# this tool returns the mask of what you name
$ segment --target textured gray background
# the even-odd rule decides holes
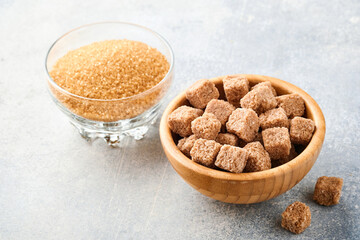
[[[360,75],[360,4],[359,0],[339,1],[206,1],[101,1],[91,0],[82,2],[68,1],[19,1],[0,0],[0,239],[272,239],[276,238],[317,239],[360,239],[359,187]],[[235,73],[253,73],[272,76],[294,83],[308,92],[321,105],[327,121],[327,133],[323,149],[318,160],[310,172],[295,188],[275,199],[254,205],[234,205],[217,202],[202,195],[186,184],[174,171],[164,155],[160,143],[156,124],[145,139],[138,142],[126,138],[123,149],[112,149],[99,140],[91,146],[81,138],[51,101],[45,88],[44,58],[50,44],[63,33],[79,25],[106,20],[121,20],[145,25],[163,34],[170,41],[176,56],[176,77],[167,102],[197,79]],[[323,175],[344,177],[343,195],[339,205],[332,207],[321,207],[310,200],[316,178]],[[296,236],[280,228],[280,213],[295,200],[303,201],[310,206],[312,213],[312,224],[303,234]]]

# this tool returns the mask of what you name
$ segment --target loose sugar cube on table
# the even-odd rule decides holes
[[[270,82],[271,81],[264,81],[266,82],[262,82],[255,85],[251,88],[251,90],[255,89],[261,86],[266,86],[270,89],[274,96],[277,96],[276,90],[273,88]]]
[[[227,145],[223,145],[225,146],[222,146],[217,156],[215,163],[216,166],[224,170],[231,172],[237,173],[241,173],[244,169],[246,165],[248,155],[247,151],[241,148],[233,146]]]
[[[197,138],[201,138],[211,140],[215,140],[216,136],[217,136],[221,129],[221,124],[219,120],[213,114],[209,113],[205,113],[200,117],[199,117],[192,121],[191,126],[192,131]]]
[[[192,106],[201,109],[205,108],[206,106],[210,101],[210,100],[219,98],[219,92],[214,83],[210,81],[207,79],[203,79],[196,82],[186,90],[186,97]]]
[[[343,182],[343,178],[333,177],[328,177],[324,176],[319,178],[318,179],[315,188],[313,198],[318,204],[326,206],[329,206],[338,204],[340,199]]]
[[[245,76],[241,75],[234,75],[230,76],[226,76],[223,80],[223,86],[227,101],[236,107],[240,107],[240,102],[241,98],[245,96],[249,91],[249,82]]]
[[[199,139],[197,139],[194,144],[190,152],[191,157],[194,162],[201,164],[208,167],[213,168],[215,160],[222,145],[218,143],[213,140]]]
[[[311,222],[311,212],[309,207],[305,204],[297,201],[292,204],[288,206],[281,216],[282,216],[281,226],[286,229],[296,234],[302,233],[306,228],[310,226]]]
[[[276,97],[277,102],[278,106],[284,109],[286,113],[288,118],[293,118],[297,116],[303,116],[305,111],[305,103],[303,99],[300,95],[293,93],[295,94],[289,94]]]
[[[265,86],[260,86],[256,88],[255,88],[248,93],[242,98],[240,102],[242,108],[248,108],[252,109],[258,114],[260,114],[266,111],[274,108],[277,106],[277,102],[274,95],[273,94],[269,87]]]
[[[239,140],[237,136],[233,134],[229,133],[219,133],[215,140],[217,142],[223,145],[225,144],[234,146],[238,146]]]
[[[254,172],[266,170],[271,168],[271,160],[269,155],[260,142],[251,142],[253,143],[248,143],[243,149],[247,150],[248,156],[247,165],[246,163],[245,170],[247,172]]]
[[[212,99],[207,105],[205,111],[205,113],[210,113],[215,115],[216,117],[221,123],[223,126],[227,122],[229,117],[231,114],[235,109],[235,107],[227,101],[215,99]]]
[[[236,134],[239,138],[247,142],[251,142],[255,137],[258,132],[259,126],[259,120],[257,114],[251,109],[250,109],[239,108],[232,112],[232,113],[229,118],[228,122],[226,124],[227,131],[230,133]]]
[[[289,133],[287,128],[280,127],[276,127],[274,128],[269,128],[262,131],[262,135],[265,149],[269,154],[272,160],[278,160],[276,159],[286,158],[290,153],[291,143]]]
[[[197,138],[196,139],[195,135],[190,135],[192,136],[186,137],[184,138],[179,140],[177,145],[180,151],[186,155],[188,157],[190,157],[190,152]]]
[[[285,110],[281,108],[276,108],[267,111],[259,116],[260,125],[263,131],[264,130],[268,128],[279,127],[284,127],[289,128],[289,121],[286,114]]]
[[[171,130],[175,133],[179,134],[180,136],[185,137],[190,136],[192,133],[191,126],[191,122],[195,119],[203,114],[203,111],[199,109],[194,108],[187,106],[181,106],[175,110],[169,115],[168,120],[168,125]]]
[[[315,125],[313,121],[311,119],[307,119],[302,117],[295,117],[291,120],[290,125],[290,137],[291,141],[295,144],[300,144],[304,145],[310,142],[312,136],[315,129]]]

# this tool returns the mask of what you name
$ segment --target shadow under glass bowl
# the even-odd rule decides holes
[[[48,85],[49,92],[53,100],[62,112],[68,117],[70,121],[78,130],[82,137],[89,141],[91,141],[97,138],[102,138],[110,145],[116,146],[124,136],[130,136],[138,140],[142,138],[148,130],[150,125],[155,122],[159,113],[159,109],[161,105],[161,101],[170,87],[173,78],[174,60],[174,54],[168,42],[159,34],[147,28],[135,24],[120,22],[105,22],[86,25],[75,29],[61,36],[50,48],[47,54],[45,63],[46,73],[46,78]],[[57,85],[51,77],[49,72],[59,58],[63,57],[67,52],[95,42],[116,39],[123,39],[139,41],[145,43],[161,52],[166,58],[170,66],[166,76],[156,85],[150,89],[136,95],[124,98],[107,100],[82,97],[71,93]]]
[[[190,105],[185,96],[185,92],[181,93],[169,103],[162,116],[160,124],[160,137],[164,151],[169,161],[178,174],[191,186],[203,194],[211,198],[221,201],[230,203],[245,204],[261,202],[274,198],[284,193],[292,188],[303,179],[305,175],[309,172],[316,160],[321,150],[325,135],[325,120],[322,112],[320,108],[313,98],[301,89],[289,83],[282,80],[270,77],[258,75],[245,74],[251,86],[264,81],[270,81],[272,85],[276,90],[279,95],[294,93],[298,94],[305,100],[306,113],[306,117],[312,119],[315,123],[316,128],[311,140],[304,150],[295,158],[283,165],[264,171],[248,173],[232,173],[208,168],[194,162],[183,154],[176,146],[179,136],[172,133],[168,126],[167,121],[169,114],[181,105]],[[222,81],[223,77],[218,77],[209,80],[214,82],[220,93],[220,98],[225,99]]]

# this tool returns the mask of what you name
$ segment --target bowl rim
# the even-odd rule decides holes
[[[292,93],[297,93],[304,99],[306,106],[312,113],[316,128],[312,138],[308,145],[306,147],[297,157],[286,163],[277,167],[258,172],[244,173],[231,173],[208,168],[194,162],[183,154],[177,147],[172,137],[171,131],[167,124],[168,115],[180,104],[178,103],[185,100],[185,90],[174,98],[167,106],[162,116],[159,129],[160,137],[164,150],[170,155],[171,155],[174,161],[199,174],[225,181],[250,181],[269,178],[279,174],[293,170],[297,165],[302,164],[311,156],[314,155],[315,151],[320,150],[325,137],[326,125],[324,116],[319,106],[316,102],[310,95],[300,88],[288,82],[275,78],[267,76],[252,74],[241,74],[244,75],[249,79],[254,79],[258,82],[270,81],[272,85],[281,86]],[[224,77],[228,75],[208,79],[215,83],[221,82]],[[234,74],[230,76],[239,75],[239,74]]]
[[[47,75],[49,83],[58,90],[62,92],[67,95],[89,101],[100,101],[104,102],[115,101],[120,101],[138,98],[149,93],[158,87],[169,78],[173,71],[174,65],[174,60],[175,58],[173,50],[168,41],[161,35],[157,32],[151,29],[141,25],[133,23],[120,21],[104,21],[102,22],[98,22],[82,25],[78,27],[74,28],[62,35],[53,42],[50,47],[46,54],[45,61],[45,71]],[[132,96],[122,98],[112,99],[101,99],[84,97],[70,92],[59,86],[52,78],[49,73],[49,68],[47,63],[49,55],[57,43],[70,34],[79,30],[89,28],[95,25],[101,25],[104,24],[112,24],[127,25],[143,29],[151,33],[163,42],[168,49],[170,53],[170,63],[169,61],[170,66],[168,71],[164,78],[151,88],[145,91]]]

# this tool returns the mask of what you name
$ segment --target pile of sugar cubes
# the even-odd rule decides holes
[[[261,82],[250,88],[249,81],[242,75],[226,76],[223,80],[223,87],[226,99],[219,99],[220,94],[214,83],[205,79],[196,82],[186,92],[186,97],[191,106],[182,106],[173,111],[168,117],[168,127],[182,138],[176,143],[181,152],[195,162],[210,168],[237,173],[263,171],[286,163],[298,155],[297,149],[303,149],[311,140],[315,127],[314,122],[310,119],[304,118],[305,110],[304,100],[296,93],[277,96],[276,90],[272,87],[270,82]],[[294,233],[299,234],[311,225],[311,210],[306,204],[297,201],[287,207],[282,214],[281,226]],[[313,198],[319,205],[329,206],[338,204],[340,198],[343,182],[342,178],[322,176],[318,178],[315,188]]]
[[[305,111],[305,103],[301,96],[295,93],[278,96],[276,91],[269,82],[262,82],[251,87],[247,78],[243,74],[223,77],[223,88],[227,99],[219,99],[220,94],[214,83],[206,79],[199,80],[186,90],[186,97],[191,106],[181,106],[172,112],[168,118],[168,127],[182,138],[178,141],[177,145],[181,152],[195,162],[210,168],[228,171],[234,173],[263,171],[286,163],[298,155],[296,149],[307,145],[311,139],[316,126],[313,121],[304,117]]]

